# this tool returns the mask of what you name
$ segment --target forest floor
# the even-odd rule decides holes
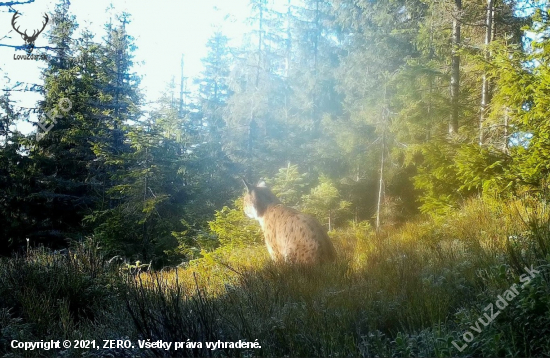
[[[78,244],[66,255],[55,254],[45,249],[32,249],[26,255],[0,260],[0,356],[161,356],[289,356],[439,357],[464,356],[550,356],[550,226],[550,212],[542,201],[526,197],[515,201],[473,200],[444,217],[419,219],[377,235],[368,224],[359,224],[330,233],[339,257],[336,263],[310,268],[278,266],[271,263],[264,246],[225,246],[183,266],[152,272],[121,265],[106,259],[92,242]],[[11,347],[14,342],[70,341],[72,348],[26,350]],[[170,347],[140,348],[140,344],[157,342],[172,343]],[[76,342],[86,348],[74,348]]]

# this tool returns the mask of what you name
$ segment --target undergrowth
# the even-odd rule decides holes
[[[273,265],[262,245],[224,246],[182,266],[132,275],[104,259],[90,243],[64,257],[42,250],[2,261],[0,267],[0,294],[6,298],[0,305],[0,353],[10,355],[9,341],[73,338],[122,339],[179,342],[203,342],[177,351],[159,349],[86,352],[66,350],[65,355],[188,356],[341,356],[388,357],[423,356],[427,357],[472,356],[549,356],[550,348],[547,338],[550,328],[550,218],[544,201],[526,198],[517,201],[471,200],[462,209],[444,217],[422,219],[376,235],[365,222],[330,233],[339,257],[337,263],[311,268]],[[492,321],[473,330],[488,305],[493,304],[515,284],[521,288]],[[261,349],[206,348],[205,342],[258,341]],[[527,268],[539,271],[525,286],[521,280]],[[39,352],[54,357],[60,352]]]

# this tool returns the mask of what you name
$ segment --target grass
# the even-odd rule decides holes
[[[549,356],[550,348],[546,338],[550,330],[550,216],[543,201],[526,198],[517,201],[471,200],[461,209],[445,217],[420,219],[377,236],[367,225],[355,225],[331,233],[340,259],[334,264],[311,268],[278,266],[271,263],[263,246],[223,247],[181,267],[131,275],[105,260],[91,242],[76,248],[67,256],[55,255],[45,250],[33,250],[29,255],[0,261],[0,294],[9,298],[0,304],[0,354],[15,354],[9,347],[9,340],[74,339],[143,339],[201,343],[176,351],[126,349],[91,351],[64,350],[63,355],[114,356],[332,356],[398,357],[415,356],[438,357],[461,356]],[[526,265],[541,271],[509,304],[490,325],[484,327],[461,352],[451,342],[464,345],[463,336],[484,312],[484,308],[520,279]],[[242,339],[259,342],[262,349],[206,348],[205,341],[235,342]],[[41,351],[39,355],[57,356],[59,352]]]

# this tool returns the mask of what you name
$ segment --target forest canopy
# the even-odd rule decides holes
[[[181,263],[198,257],[220,246],[245,245],[261,240],[257,226],[244,217],[239,197],[242,193],[241,176],[253,180],[264,178],[285,204],[315,215],[328,230],[363,225],[382,231],[422,215],[441,217],[476,196],[504,199],[527,193],[546,193],[550,168],[550,54],[549,9],[547,1],[389,0],[280,1],[250,0],[249,29],[238,48],[231,47],[228,36],[220,29],[208,40],[202,75],[193,79],[195,91],[184,93],[178,69],[172,69],[175,78],[153,105],[145,103],[133,58],[137,40],[126,30],[132,15],[124,12],[107,22],[101,39],[86,29],[75,35],[80,20],[72,14],[69,0],[59,1],[44,35],[50,46],[33,50],[47,55],[41,83],[33,84],[41,97],[35,108],[24,108],[11,99],[14,88],[4,84],[0,101],[0,254],[9,255],[32,244],[58,249],[93,236],[109,254],[160,265]],[[20,132],[16,123],[29,120],[29,113],[38,113],[52,129],[26,135]],[[30,4],[16,2],[0,5],[7,12]],[[71,105],[69,111],[61,112],[66,99]],[[56,113],[55,121],[46,114]]]

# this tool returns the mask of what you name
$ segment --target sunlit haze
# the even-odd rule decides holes
[[[75,16],[79,27],[75,36],[84,29],[91,29],[99,39],[105,35],[104,26],[113,16],[124,11],[131,14],[130,23],[127,27],[129,34],[134,37],[137,47],[134,60],[136,64],[134,69],[142,78],[141,87],[148,102],[156,100],[173,76],[179,84],[181,55],[184,54],[184,76],[191,79],[198,76],[202,70],[201,59],[206,56],[206,41],[218,27],[235,43],[239,42],[246,27],[245,21],[248,14],[248,0],[235,0],[229,1],[212,0],[196,1],[192,0],[130,1],[117,1],[110,7],[112,0],[96,0],[92,2],[84,0],[72,0],[71,11]],[[13,56],[16,51],[10,47],[0,47],[0,72],[2,88],[8,79],[10,86],[20,82],[41,84],[40,71],[44,64],[38,61],[14,61]],[[38,0],[33,4],[16,5],[12,8],[22,13],[16,23],[31,28],[41,22],[44,12],[52,14],[56,1],[50,0]],[[0,13],[0,35],[4,44],[17,46],[22,44],[21,38],[11,27],[12,12],[7,12],[5,6]],[[40,98],[39,94],[28,92],[13,93],[13,97],[22,107],[31,107]],[[46,37],[41,35],[36,40],[36,47],[48,45]],[[25,132],[33,127],[25,125],[20,129]],[[188,85],[192,85],[192,81],[188,79]]]

